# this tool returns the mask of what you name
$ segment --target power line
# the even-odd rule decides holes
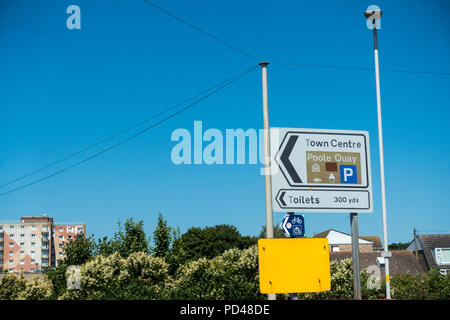
[[[154,3],[148,0],[143,1],[158,10],[188,26],[215,40],[227,46],[240,53],[257,61],[261,61],[262,60],[249,53],[227,42],[208,32],[195,25],[176,15],[160,7]]]
[[[153,2],[148,0],[144,0],[144,2],[163,13],[194,29],[207,36],[227,46],[240,53],[257,61],[262,61],[261,59],[251,54],[246,51],[235,46],[227,42],[184,19],[162,8]],[[290,63],[276,62],[272,62],[275,64],[290,66],[319,68],[336,69],[359,70],[363,70],[372,71],[373,68],[364,67],[344,66],[332,65],[312,64]],[[450,74],[449,72],[442,72],[420,71],[410,70],[388,69],[380,69],[380,71],[388,72],[403,73],[421,74],[444,75],[449,76]]]
[[[273,64],[284,65],[284,66],[303,67],[323,68],[326,69],[339,69],[356,70],[373,71],[374,68],[365,67],[343,66],[333,65],[311,64],[291,63],[277,62],[273,62]],[[448,72],[443,72],[421,71],[408,70],[390,69],[381,69],[380,67],[380,71],[386,72],[405,73],[422,74],[441,75],[448,76],[450,73]]]
[[[211,87],[189,98],[155,114],[116,133],[106,138],[85,147],[80,150],[68,155],[49,164],[7,182],[1,185],[0,184],[0,188],[2,188],[9,185],[24,179],[60,163],[72,158],[82,153],[100,145],[113,139],[156,118],[170,111],[175,109],[180,106],[205,94],[210,91],[226,83],[235,77],[236,75]]]
[[[228,81],[222,82],[222,85],[216,86],[216,88],[207,94],[181,109],[169,115],[157,122],[148,127],[147,127],[123,140],[88,157],[76,163],[58,171],[44,177],[10,190],[2,193],[0,193],[0,196],[2,196],[15,192],[33,185],[48,179],[73,168],[78,166],[103,154],[133,139],[139,136],[153,128],[159,125],[181,113],[185,111],[214,94],[225,88],[231,84],[257,68],[258,68],[258,64],[233,76]]]

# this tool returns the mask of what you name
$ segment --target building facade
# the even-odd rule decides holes
[[[352,246],[351,235],[333,229],[329,229],[312,236],[315,238],[327,238],[328,240],[330,252],[352,252]],[[381,242],[378,236],[367,236],[358,238],[359,248],[360,252],[370,252],[379,251],[383,250]]]
[[[65,242],[72,240],[78,235],[85,237],[87,227],[83,224],[70,224],[58,225],[54,224],[53,218],[44,215],[42,216],[35,216],[21,217],[20,222],[0,222],[0,270],[6,270],[12,272],[38,272],[47,267],[55,266],[58,259],[63,259],[63,247]]]

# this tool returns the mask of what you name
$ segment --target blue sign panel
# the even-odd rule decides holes
[[[340,177],[341,183],[357,183],[357,169],[355,165],[340,165]]]
[[[303,215],[288,214],[283,217],[281,226],[286,236],[290,238],[303,237],[305,233],[304,223],[304,219]]]

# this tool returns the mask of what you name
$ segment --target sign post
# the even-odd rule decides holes
[[[361,300],[362,296],[361,291],[360,268],[359,246],[358,223],[358,218],[357,213],[350,213],[351,238],[352,244],[352,252],[353,274],[353,279],[354,299]]]
[[[350,213],[350,221],[352,241],[353,276],[354,298],[361,299],[360,267],[358,225],[357,212],[373,212],[369,138],[368,132],[364,131],[278,128],[278,141],[272,140],[271,148],[274,152],[274,161],[272,161],[272,199],[274,211],[283,212],[335,212]],[[281,226],[287,235],[292,238],[294,230],[290,222],[295,215],[286,215]],[[289,222],[292,228],[286,228]]]
[[[268,107],[268,100],[267,77],[267,68],[268,62],[261,62],[260,64],[262,72],[262,88],[263,110],[263,118],[264,140],[264,165],[265,187],[266,232],[266,238],[273,238],[273,211],[271,197],[271,166],[270,161],[271,157],[270,148],[270,133]],[[272,293],[268,293],[268,300],[276,300],[276,295]]]

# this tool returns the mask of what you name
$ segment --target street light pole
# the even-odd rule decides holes
[[[384,252],[380,255],[384,258],[385,264],[386,288],[386,298],[391,300],[390,287],[389,258],[392,254],[388,250],[387,228],[386,209],[385,184],[384,165],[383,140],[382,129],[381,101],[380,88],[379,63],[378,52],[377,29],[376,20],[381,18],[382,12],[380,9],[373,11],[365,11],[365,17],[368,19],[372,19],[374,46],[375,69],[376,85],[377,111],[378,125],[379,152],[380,162],[381,189],[382,205],[383,232]]]

